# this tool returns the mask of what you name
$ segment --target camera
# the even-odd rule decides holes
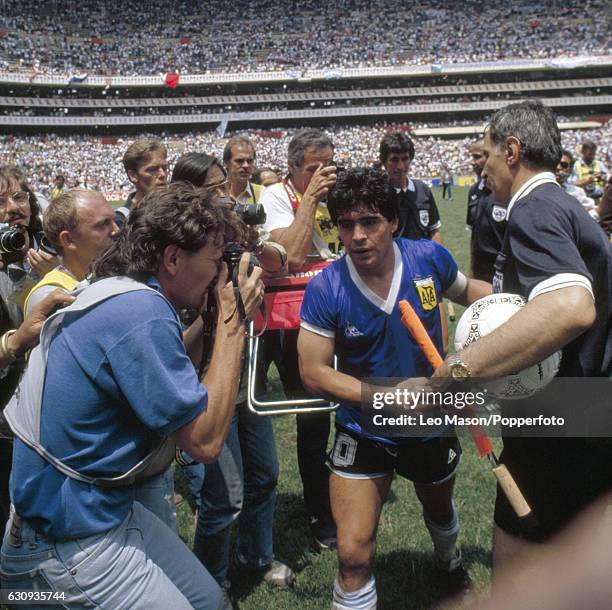
[[[231,278],[234,287],[238,288],[238,274],[240,258],[245,251],[245,248],[241,245],[235,242],[231,242],[226,244],[223,255],[223,261],[227,264],[229,277]],[[247,276],[250,276],[255,267],[260,265],[256,256],[251,253],[247,272]]]
[[[234,210],[245,224],[250,226],[263,225],[266,221],[266,213],[262,204],[258,203],[251,204],[235,203]]]
[[[54,245],[50,241],[43,233],[38,236],[38,246],[37,250],[41,251],[53,256],[58,256],[58,252]]]
[[[25,230],[21,227],[0,223],[0,256],[5,267],[10,264],[20,262],[24,257],[23,249],[26,244],[26,235]]]
[[[0,224],[0,254],[11,254],[22,251],[26,243],[26,236],[23,228],[6,224]]]

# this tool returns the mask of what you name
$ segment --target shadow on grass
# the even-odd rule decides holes
[[[331,590],[337,564],[335,552],[317,552],[311,536],[301,495],[294,493],[280,493],[277,498],[276,517],[274,528],[274,544],[275,556],[293,569],[297,577],[297,585],[287,593],[288,597],[281,601],[269,586],[270,601],[275,600],[274,608],[292,608],[302,604],[306,607],[328,608],[331,603]],[[411,549],[407,540],[407,548],[386,552],[380,545],[375,560],[374,572],[376,577],[380,610],[423,609],[435,607],[445,599],[445,593],[441,586],[435,566],[433,556],[429,550]],[[237,610],[242,603],[252,607],[247,601],[257,588],[261,586],[261,581],[254,575],[238,570],[234,566],[229,574],[232,583],[231,594]],[[462,547],[464,565],[471,574],[481,571],[490,565],[490,552],[485,548],[468,544]]]
[[[446,599],[446,594],[440,582],[432,554],[408,549],[386,553],[378,553],[375,562],[374,571],[377,583],[378,599],[378,610],[396,610],[404,608],[435,608]],[[490,553],[479,547],[463,546],[462,550],[464,566],[470,574],[477,565],[488,565],[490,561]]]
[[[290,566],[299,579],[300,573],[312,564],[312,560],[318,553],[309,530],[307,513],[304,506],[302,496],[294,493],[281,493],[277,495],[273,536],[275,558]],[[244,600],[260,585],[261,581],[257,576],[233,565],[228,578],[232,583],[231,593],[233,599]]]

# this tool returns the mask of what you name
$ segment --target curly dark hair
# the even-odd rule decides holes
[[[175,245],[187,251],[196,252],[221,235],[225,244],[230,241],[243,242],[245,238],[243,224],[229,206],[220,202],[205,189],[195,187],[187,182],[175,182],[163,189],[153,191],[147,195],[136,209],[132,210],[126,224],[109,249],[92,264],[93,280],[125,274],[140,281],[158,273],[165,248],[170,245]]]
[[[389,222],[399,217],[397,198],[391,196],[391,189],[387,175],[379,170],[371,167],[355,167],[339,173],[335,184],[329,194],[327,204],[332,221],[337,225],[339,216],[360,208],[364,208],[382,214]]]

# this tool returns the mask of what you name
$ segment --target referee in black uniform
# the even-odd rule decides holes
[[[432,239],[441,244],[441,236],[440,232],[441,222],[437,206],[430,188],[422,181],[409,178],[409,168],[415,154],[415,147],[409,136],[402,132],[389,132],[381,139],[379,153],[380,160],[388,174],[390,183],[394,190],[390,195],[396,197],[400,213],[400,221],[397,236],[413,239]]]
[[[389,132],[381,140],[379,150],[379,158],[388,175],[391,188],[388,196],[397,199],[397,206],[399,210],[399,227],[394,236],[412,239],[430,239],[442,244],[440,215],[431,189],[422,181],[409,178],[410,165],[415,155],[415,147],[410,137],[403,132]],[[441,317],[444,354],[448,352],[448,329],[446,319],[446,306],[443,302],[439,304]],[[449,313],[454,317],[454,309],[449,301]]]
[[[486,159],[484,155],[483,140],[478,140],[470,148],[473,169],[477,177],[477,182],[469,189],[466,224],[466,228],[471,230],[470,253],[470,277],[491,283],[494,273],[494,264],[498,253],[502,247],[506,223],[506,207],[494,200],[481,175]]]
[[[507,202],[507,226],[503,246],[495,264],[494,292],[521,293],[529,302],[504,325],[457,353],[438,368],[434,375],[462,379],[473,377],[499,377],[535,364],[561,348],[563,354],[558,377],[572,378],[570,382],[560,379],[532,397],[503,406],[515,415],[571,415],[588,430],[581,438],[571,438],[572,430],[553,430],[559,439],[539,429],[536,436],[526,436],[526,430],[503,430],[504,448],[501,459],[506,463],[539,521],[539,528],[525,532],[503,494],[498,491],[495,512],[493,561],[494,573],[529,542],[544,542],[566,525],[577,513],[601,495],[612,490],[612,434],[601,439],[602,429],[587,425],[594,405],[602,406],[604,416],[612,391],[612,254],[606,237],[577,201],[556,184],[554,172],[561,155],[560,135],[553,112],[535,100],[507,106],[494,114],[485,134],[484,152],[487,158],[483,173],[497,201]],[[586,383],[573,378],[599,378]],[[560,394],[559,385],[568,391]]]

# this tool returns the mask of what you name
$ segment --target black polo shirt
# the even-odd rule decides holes
[[[466,226],[472,231],[471,242],[472,270],[475,279],[491,282],[494,274],[494,264],[498,253],[501,249],[503,242],[506,225],[506,207],[494,200],[491,195],[491,191],[486,187],[484,181],[480,180],[470,188],[468,196],[468,204]]]
[[[437,206],[430,188],[422,181],[409,179],[406,190],[390,188],[389,197],[394,197],[399,209],[399,228],[396,235],[410,239],[417,239],[430,238],[432,233],[442,227]]]
[[[568,194],[556,184],[552,173],[541,173],[522,188],[516,201],[511,202],[508,208],[508,222],[504,244],[495,264],[494,292],[507,292],[520,294],[530,300],[539,294],[565,286],[582,285],[594,294],[596,319],[591,328],[564,347],[559,376],[573,377],[592,376],[612,377],[612,247],[605,235],[576,199]]]

